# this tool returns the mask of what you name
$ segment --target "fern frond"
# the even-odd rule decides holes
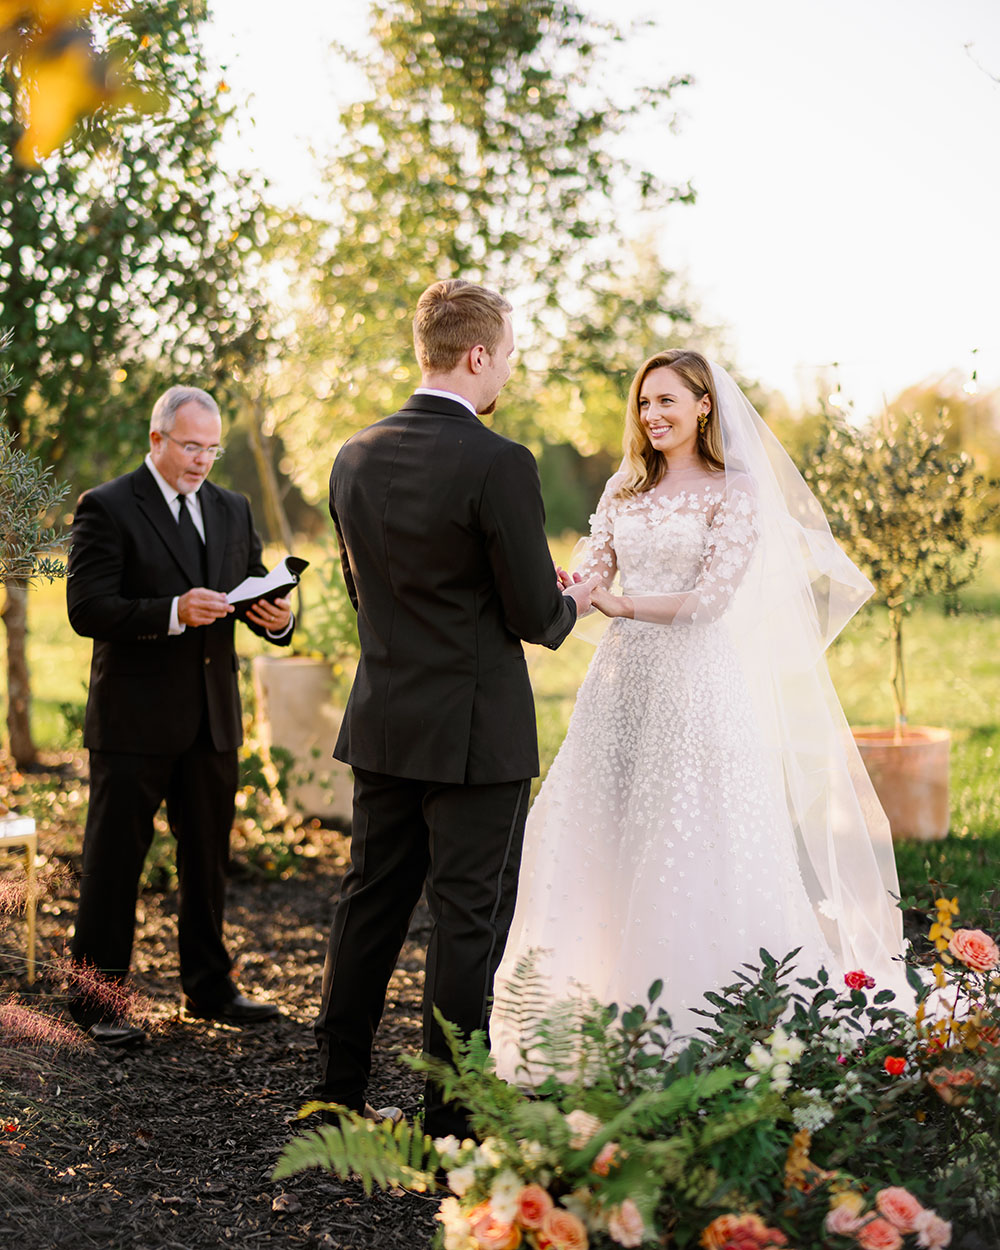
[[[342,1118],[338,1126],[327,1124],[292,1139],[283,1149],[272,1176],[275,1181],[312,1168],[330,1171],[343,1180],[353,1176],[359,1178],[367,1195],[376,1186],[382,1190],[400,1188],[422,1193],[436,1191],[435,1172],[441,1162],[430,1138],[423,1134],[421,1122],[416,1119],[412,1126],[404,1121],[392,1126],[387,1121],[377,1125],[354,1112]]]

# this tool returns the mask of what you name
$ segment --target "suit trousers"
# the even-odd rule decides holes
[[[324,971],[322,1007],[316,1023],[321,1072],[317,1096],[361,1110],[371,1069],[373,1041],[383,1012],[388,985],[424,884],[432,925],[426,960],[423,1020],[424,1052],[449,1061],[450,1056],[442,1031],[433,1017],[433,1006],[465,1033],[486,1028],[493,983],[513,916],[530,784],[528,780],[482,785],[461,785],[396,778],[355,768],[351,862],[335,914]],[[446,1133],[465,1126],[462,1111],[444,1107],[437,1087],[429,1081],[424,1098],[427,1131]]]
[[[90,802],[84,838],[80,900],[72,948],[73,960],[91,965],[112,980],[122,981],[128,975],[134,938],[136,897],[143,865],[154,835],[153,818],[165,798],[168,822],[175,840],[178,877],[178,941],[181,985],[186,995],[198,1005],[211,1009],[231,999],[236,992],[230,975],[232,964],[224,945],[222,932],[230,838],[238,778],[237,752],[214,750],[205,715],[194,744],[178,755],[129,754],[90,750]],[[78,997],[72,1013],[84,1026],[116,1017],[113,1004]]]

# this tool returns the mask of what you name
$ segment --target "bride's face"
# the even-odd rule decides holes
[[[666,365],[649,371],[642,383],[639,398],[639,415],[651,445],[667,457],[693,455],[697,449],[698,417],[710,407],[707,397],[698,398],[685,384],[679,374]]]

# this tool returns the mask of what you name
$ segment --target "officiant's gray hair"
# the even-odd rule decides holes
[[[213,415],[220,416],[220,411],[216,402],[209,393],[200,388],[188,386],[172,386],[155,401],[150,418],[150,432],[168,433],[173,429],[179,408],[189,402],[197,403]]]

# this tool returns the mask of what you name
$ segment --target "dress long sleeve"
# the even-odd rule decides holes
[[[719,619],[728,608],[747,570],[759,537],[759,530],[755,498],[748,483],[730,483],[725,498],[717,507],[711,519],[703,563],[694,584],[690,589],[663,594],[631,595],[635,620],[658,624],[704,625]]]
[[[590,533],[585,542],[581,560],[576,570],[584,580],[595,575],[599,578],[601,586],[606,590],[610,589],[617,572],[617,559],[614,544],[614,520],[616,509],[616,493],[624,474],[616,473],[607,483],[595,512],[590,518]]]

